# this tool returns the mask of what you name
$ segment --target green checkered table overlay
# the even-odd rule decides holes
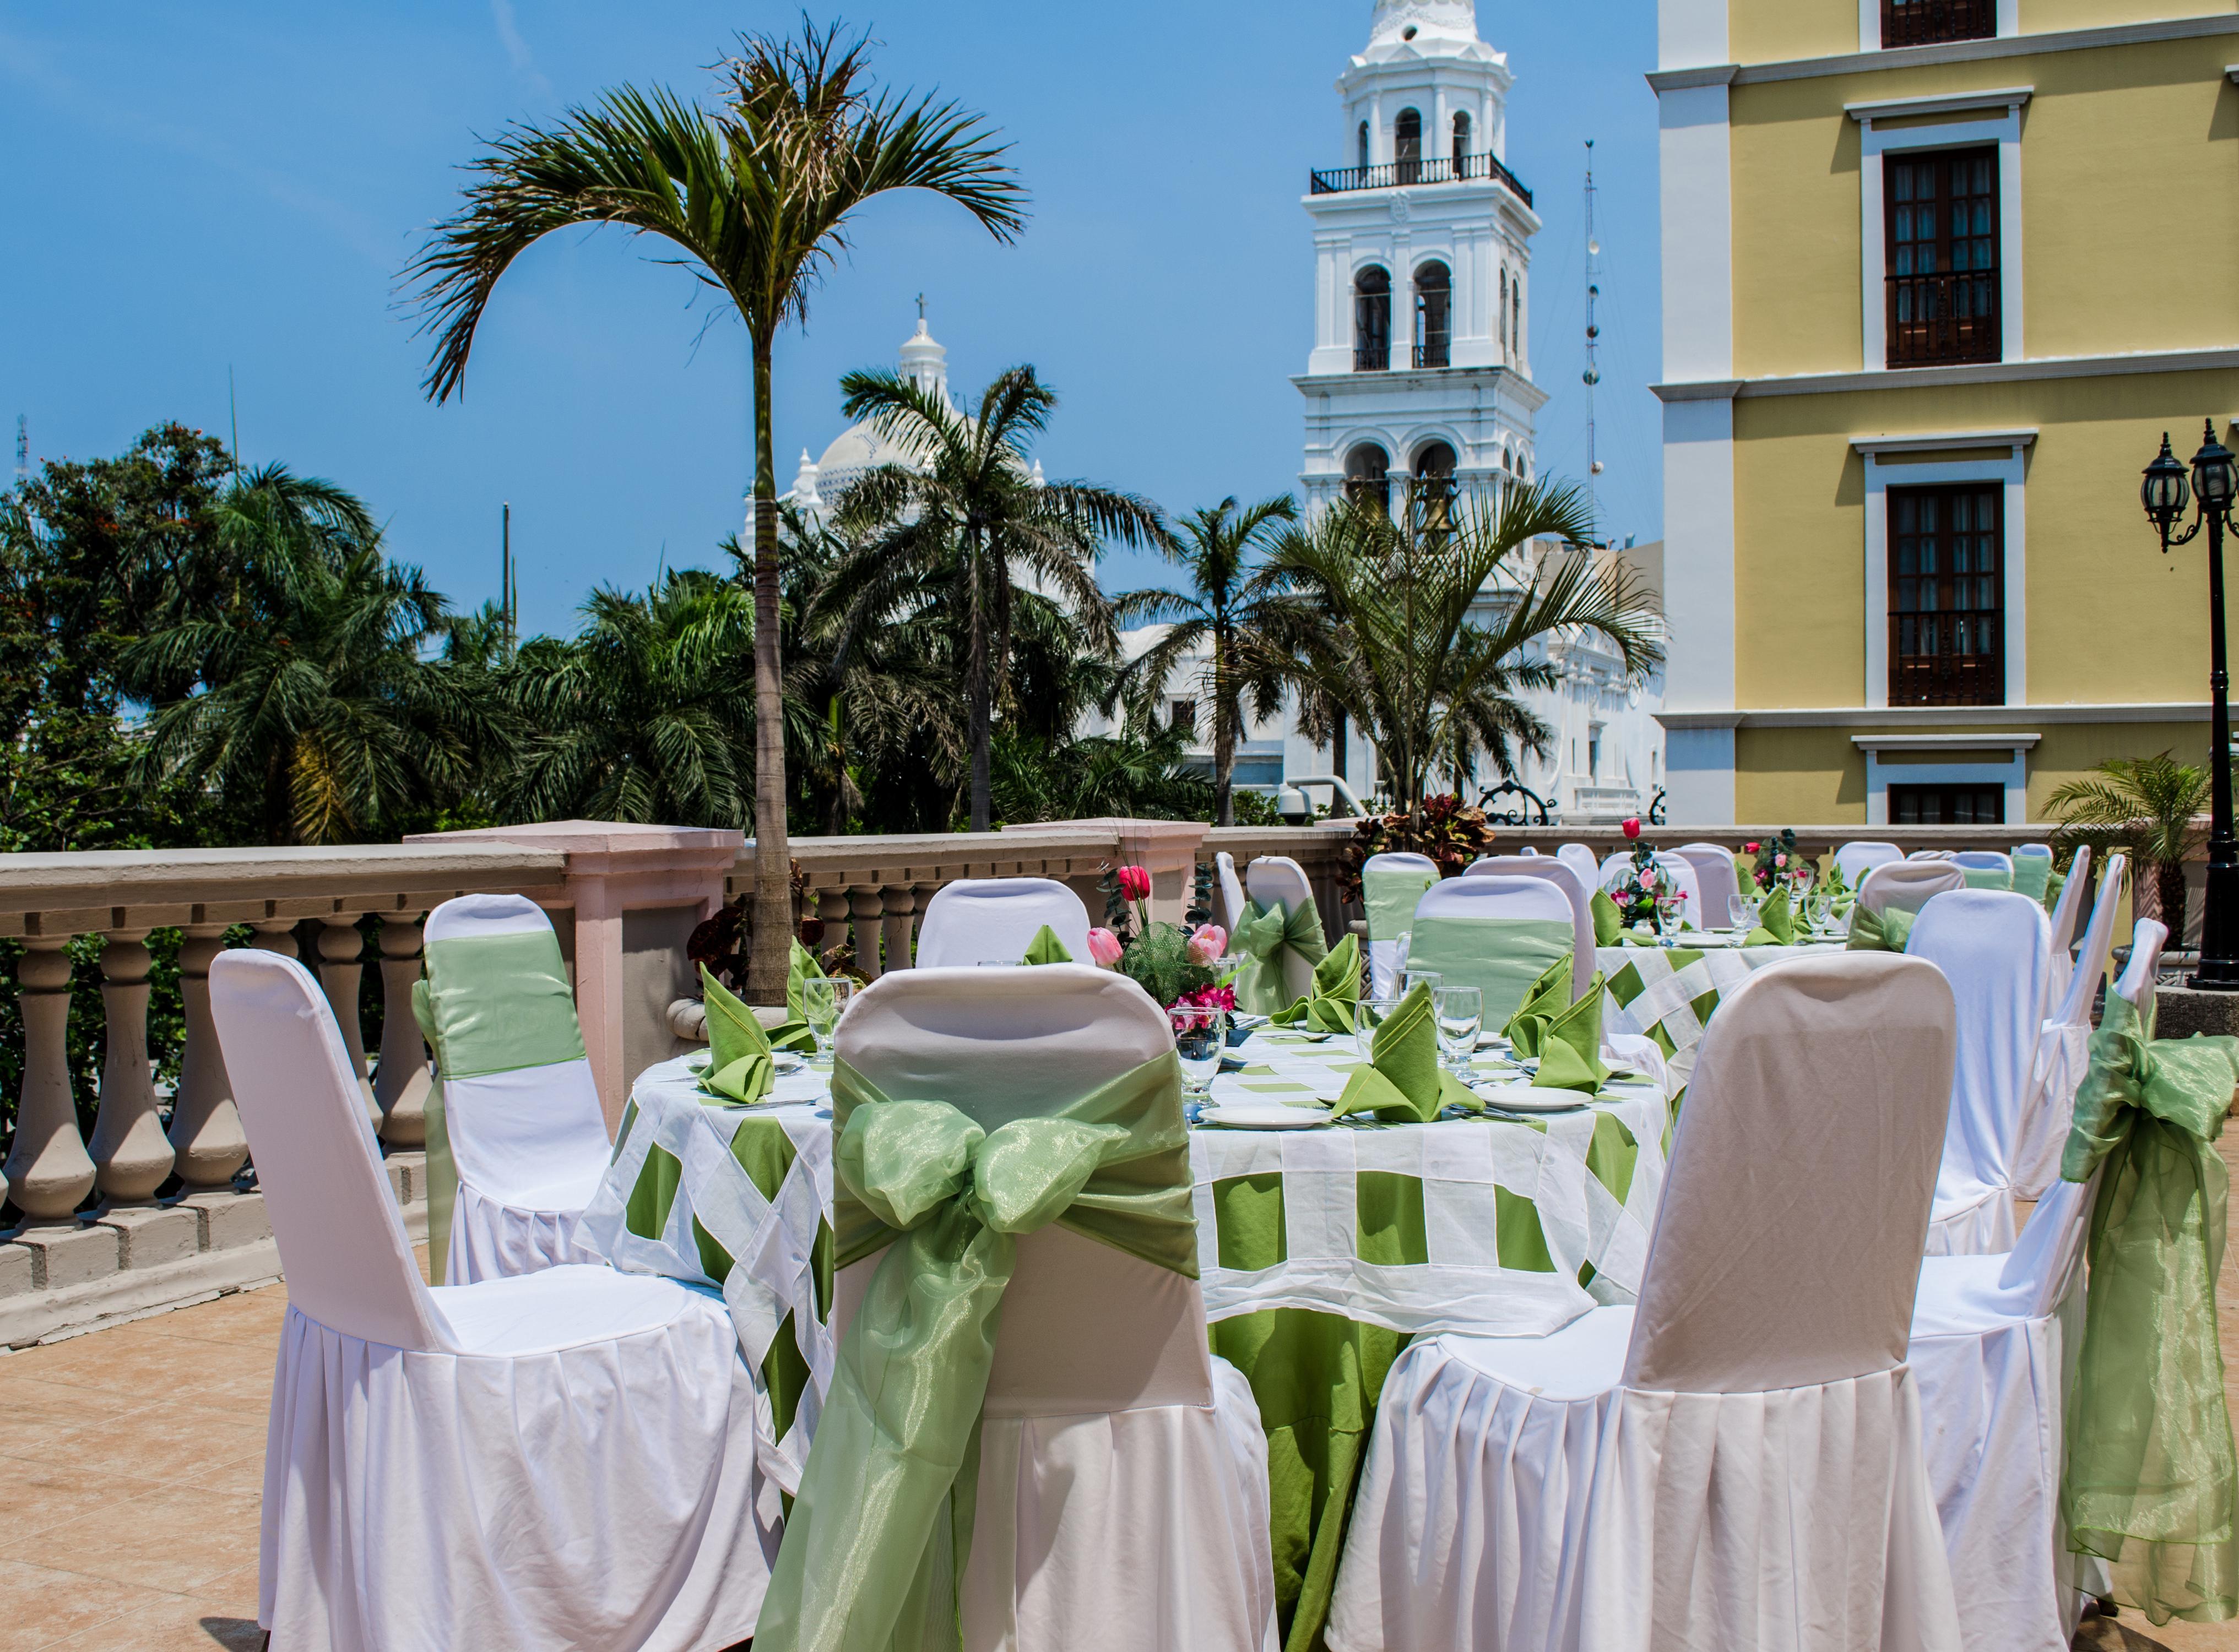
[[[1769,945],[1743,948],[1730,944],[1701,948],[1622,946],[1597,949],[1597,966],[1606,981],[1604,1032],[1650,1036],[1664,1051],[1671,1065],[1671,1081],[1675,1093],[1688,1083],[1704,1025],[1720,999],[1758,970],[1786,959],[1844,950],[1840,942],[1783,947]]]

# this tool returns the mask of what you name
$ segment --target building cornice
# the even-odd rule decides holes
[[[1850,744],[1861,751],[1875,753],[1890,753],[1969,751],[1987,749],[2031,750],[2043,739],[2040,733],[1987,732],[1957,733],[1877,733],[1852,736]]]
[[[1921,66],[2003,59],[2045,53],[2142,44],[2239,33],[2239,13],[2159,20],[1744,65],[1727,64],[1650,72],[1646,78],[1658,92],[1721,83],[1736,85],[1845,75]]]
[[[1651,385],[1651,392],[1665,402],[1784,395],[1837,394],[2134,375],[2239,369],[2239,347],[2199,350],[2143,352],[2102,355],[2056,357],[1943,367],[1774,376],[1755,379],[1707,381]]]
[[[1431,369],[1402,369],[1382,372],[1348,371],[1332,374],[1310,374],[1293,375],[1291,381],[1305,395],[1363,395],[1432,391],[1450,381],[1452,375],[1482,376],[1495,379],[1495,391],[1509,395],[1533,414],[1545,405],[1551,394],[1506,365]]]
[[[1844,105],[1845,113],[1862,124],[1870,126],[1875,121],[1972,113],[1995,109],[2013,110],[2029,103],[2035,93],[2033,85],[1929,96],[1850,103]]]
[[[1653,713],[1665,729],[1800,728],[1877,727],[1891,732],[1972,726],[1994,729],[1999,726],[2206,722],[2210,715],[2208,701],[2146,703],[2085,703],[2006,707],[1838,707],[1681,712],[1667,710]],[[2013,738],[2001,732],[1988,736],[2002,744]]]
[[[1992,448],[2022,448],[2033,444],[2039,433],[2034,427],[1921,434],[1859,436],[1850,439],[1851,448],[1863,454],[1910,454]]]

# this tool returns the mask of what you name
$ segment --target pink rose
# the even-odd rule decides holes
[[[1121,945],[1115,933],[1108,928],[1096,927],[1090,930],[1088,936],[1089,951],[1093,960],[1097,965],[1108,969],[1116,968],[1122,955]]]
[[[1641,835],[1641,823],[1638,818],[1630,818],[1622,822],[1622,828],[1624,837],[1629,840],[1637,840]]]
[[[1117,878],[1123,895],[1127,899],[1139,901],[1148,898],[1152,886],[1151,876],[1146,868],[1140,866],[1124,866],[1117,869]]]
[[[1785,853],[1775,855],[1775,866],[1779,867],[1785,867],[1788,864],[1789,858]]]
[[[1228,941],[1228,932],[1219,926],[1208,924],[1199,927],[1192,935],[1188,950],[1193,958],[1206,965],[1213,964],[1225,955]]]

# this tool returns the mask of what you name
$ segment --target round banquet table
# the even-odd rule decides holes
[[[1844,950],[1841,939],[1790,945],[1739,946],[1730,932],[1682,937],[1700,944],[1672,946],[1631,945],[1597,948],[1596,965],[1605,981],[1604,1032],[1647,1036],[1664,1051],[1675,1092],[1684,1089],[1705,1025],[1720,999],[1759,970],[1789,959]]]
[[[1269,1440],[1278,1590],[1287,1641],[1305,1646],[1325,1614],[1347,1505],[1386,1370],[1413,1335],[1452,1330],[1545,1335],[1593,1305],[1635,1299],[1662,1185],[1671,1111],[1661,1087],[1628,1084],[1573,1111],[1390,1125],[1366,1119],[1293,1131],[1194,1128],[1191,1144],[1202,1289],[1214,1349],[1252,1382]],[[721,1104],[696,1085],[704,1052],[650,1067],[635,1084],[608,1173],[584,1216],[587,1237],[617,1267],[719,1288],[731,1310],[743,1352],[762,1377],[759,1444],[767,1471],[788,1493],[797,1489],[837,1349],[832,1325],[832,1126],[827,1075],[806,1065],[780,1076],[769,1099],[749,1108]],[[1313,1102],[1335,1098],[1359,1058],[1351,1039],[1262,1031],[1244,1042],[1214,1085],[1213,1100]]]

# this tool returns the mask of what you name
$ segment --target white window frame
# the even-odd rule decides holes
[[[1865,473],[1865,680],[1863,704],[1870,710],[1889,708],[1889,531],[1887,488],[1996,482],[2003,484],[2002,624],[2003,634],[2003,707],[2010,708],[2027,706],[2027,656],[2025,453],[2038,434],[2034,428],[1853,438],[1851,446],[1864,456]],[[2005,457],[1949,460],[1890,465],[1882,462],[1883,454],[1954,453],[2006,448]]]
[[[1881,37],[1881,0],[1858,0],[1859,33],[1859,49],[1861,52],[1883,51]],[[1996,34],[1997,37],[2010,37],[2019,34],[2018,15],[2020,0],[1996,0]]]
[[[1954,96],[1848,104],[1845,110],[1861,126],[1861,273],[1862,368],[1867,372],[1919,370],[1888,368],[1885,304],[1886,242],[1884,157],[1887,153],[1996,145],[1999,158],[2001,361],[2011,362],[2024,360],[2021,139],[2023,109],[2033,96],[2033,87],[2020,87]],[[1882,122],[1923,116],[1943,116],[1928,125],[1883,126]]]
[[[1888,789],[1891,784],[2000,786],[2003,793],[2003,813],[2007,825],[2022,824],[2028,819],[2027,754],[2043,738],[2036,733],[1983,734],[1885,734],[1853,736],[1852,743],[1867,756],[1867,824],[1880,826],[1890,824]],[[1903,754],[1917,751],[1983,753],[1985,760],[1973,763],[1906,763]],[[1990,756],[2003,752],[2003,761]]]

